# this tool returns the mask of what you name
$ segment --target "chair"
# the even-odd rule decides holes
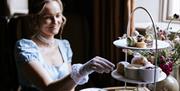
[[[0,63],[1,67],[0,65],[1,72],[0,85],[1,83],[0,88],[0,90],[3,91],[15,91],[15,90],[18,86],[17,76],[16,72],[16,68],[13,54],[14,44],[16,39],[15,38],[14,31],[9,30],[9,28],[8,24],[9,18],[5,17],[2,17],[1,15],[0,20],[0,32],[1,30],[0,37],[0,41],[1,43],[0,48],[1,52],[0,61],[1,59]]]
[[[31,35],[29,31],[30,29],[28,24],[29,24],[26,17],[22,14],[16,14],[10,18],[2,16],[0,16],[0,32],[1,30],[0,37],[0,43],[1,41],[0,48],[1,52],[0,59],[1,79],[0,77],[0,91],[17,91],[17,90],[19,86],[18,82],[16,66],[14,56],[14,46],[16,41],[20,38],[25,37],[29,37]]]
[[[17,72],[15,65],[16,65],[15,63],[14,54],[14,46],[17,40],[21,38],[30,38],[32,32],[28,32],[30,31],[30,29],[29,25],[27,16],[24,15],[26,14],[16,14],[12,16],[9,20],[8,25],[7,23],[8,31],[8,35],[10,35],[9,40],[11,39],[12,43],[11,44],[13,47],[11,49],[11,55],[9,55],[13,57],[11,61],[14,63],[12,63],[15,74],[13,75],[17,78],[14,79],[16,83],[12,85],[16,85],[17,86],[10,91],[20,91],[21,89],[21,88],[18,83]]]

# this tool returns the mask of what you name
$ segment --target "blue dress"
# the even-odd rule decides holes
[[[36,43],[31,40],[27,39],[22,39],[18,41],[17,42],[15,48],[15,56],[17,69],[18,73],[19,83],[21,86],[28,87],[34,87],[36,88],[33,84],[28,81],[28,79],[23,78],[22,74],[21,65],[27,64],[31,61],[36,61],[47,71],[51,74],[51,78],[54,80],[60,79],[64,77],[70,73],[68,69],[68,65],[66,64],[71,64],[72,56],[73,55],[69,42],[66,40],[62,40],[56,39],[56,42],[58,42],[58,46],[59,50],[62,54],[62,57],[64,61],[64,63],[60,65],[56,66],[49,65],[43,61],[42,55],[40,53],[39,48],[36,44]]]

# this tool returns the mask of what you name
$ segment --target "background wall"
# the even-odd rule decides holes
[[[160,14],[159,16],[160,12],[159,14],[160,8],[159,10],[160,4],[160,0],[135,0],[135,7],[141,6],[145,8],[149,11],[152,16],[154,20],[154,21],[158,22],[159,20],[159,18]],[[150,19],[148,15],[147,17],[147,12],[146,14],[144,10],[142,13],[142,10],[139,10],[135,12],[135,23],[150,22]]]
[[[11,16],[12,15],[15,13],[28,13],[28,0],[7,0],[9,7]],[[19,2],[20,2],[20,3],[19,4]]]
[[[161,9],[161,0],[135,0],[135,7],[141,6],[147,9],[151,15],[155,23],[155,25],[156,25],[162,29],[165,29],[167,26],[167,22],[163,22],[159,19],[161,18],[160,14],[161,15],[160,13],[162,12]],[[142,10],[138,10],[134,13],[135,15],[135,19],[134,17],[135,23],[135,27],[141,28],[145,28],[151,25],[152,24],[149,17],[146,12]],[[169,31],[176,32],[179,30],[180,30],[180,24],[178,23],[171,23],[171,30]]]

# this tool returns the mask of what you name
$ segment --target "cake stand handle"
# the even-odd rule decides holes
[[[128,36],[132,35],[130,33],[130,21],[132,17],[131,17],[134,13],[136,10],[141,9],[145,11],[147,13],[151,20],[153,26],[155,41],[155,70],[154,75],[155,73],[154,77],[155,79],[154,80],[154,86],[155,84],[154,88],[155,86],[154,91],[156,91],[156,74],[157,60],[158,55],[157,42],[157,35],[156,31],[155,24],[151,15],[148,11],[148,10],[143,7],[136,7],[131,13],[129,18],[128,21],[127,32],[127,36]],[[127,57],[127,51],[125,56]],[[127,60],[126,59],[126,61],[127,61]]]

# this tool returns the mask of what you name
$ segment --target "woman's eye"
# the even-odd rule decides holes
[[[52,19],[54,17],[58,18],[62,16],[59,14],[58,15],[52,16],[45,16],[42,18],[47,19]]]
[[[57,17],[58,18],[62,15],[59,14],[55,16]]]
[[[50,16],[45,16],[42,18],[46,19],[50,19],[52,17]]]

